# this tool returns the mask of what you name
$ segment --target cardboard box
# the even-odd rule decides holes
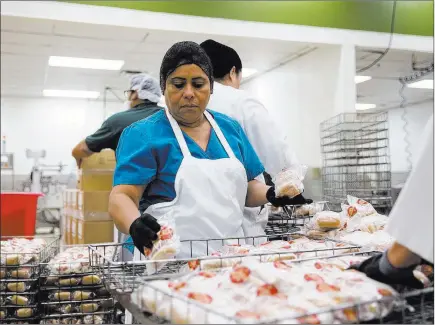
[[[89,192],[100,191],[111,191],[112,187],[113,179],[113,171],[97,171],[99,172],[94,171],[86,170],[88,171],[83,170],[79,170],[77,188],[81,191]]]
[[[116,165],[115,153],[112,149],[107,149],[100,152],[101,153],[96,153],[88,157],[83,159],[80,168],[83,170],[113,170]]]
[[[112,220],[108,212],[108,207],[109,201],[110,191],[79,191],[78,194],[77,205],[76,218],[84,220],[95,221],[107,221]]]
[[[79,219],[77,221],[77,232],[78,244],[83,244],[102,243],[113,242],[113,235],[114,225],[113,221],[86,221]]]

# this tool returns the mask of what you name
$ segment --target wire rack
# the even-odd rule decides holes
[[[384,112],[363,114],[343,113],[323,122],[320,126],[321,136],[323,197],[330,202],[333,209],[339,211],[340,204],[344,202],[348,194],[370,201],[373,206],[381,212],[387,214],[392,207],[391,188],[391,171],[389,147],[388,120],[388,114]]]
[[[318,201],[308,205],[298,205],[275,208],[269,205],[269,216],[267,225],[265,231],[265,233],[273,238],[273,235],[278,235],[298,232],[303,227],[307,225],[316,212],[318,212],[329,209],[328,201]]]
[[[90,262],[90,257],[88,245],[72,245],[60,247],[55,258],[51,260],[41,264],[41,271],[39,279],[40,285],[39,298],[42,323],[57,323],[76,324],[79,322],[87,324],[102,323],[111,323],[114,319],[114,303],[113,299],[105,288],[100,277],[93,272]]]
[[[0,316],[1,322],[7,323],[28,322],[35,322],[39,320],[38,308],[39,304],[38,297],[39,290],[38,281],[41,271],[41,263],[47,261],[56,254],[59,244],[59,238],[51,236],[44,236],[10,237],[4,236],[0,238],[1,242],[12,240],[24,240],[43,239],[46,243],[37,249],[25,248],[18,252],[1,252],[2,265],[0,265]]]
[[[433,323],[433,312],[434,308],[433,299],[433,287],[404,293],[397,296],[385,296],[379,299],[355,303],[344,303],[334,308],[320,308],[315,311],[303,312],[290,318],[298,323],[305,323],[318,324],[322,315],[328,315],[329,323],[343,323],[343,315],[350,316],[345,322],[378,324],[393,323],[411,324],[422,323]],[[137,305],[138,298],[134,299],[133,295],[125,295],[121,299],[133,315],[138,323],[145,324],[183,323],[187,320],[184,317],[192,312],[195,317],[200,317],[200,323],[225,323],[229,324],[246,323],[240,319],[226,315],[201,303],[177,294],[175,290],[169,293],[153,285],[150,280],[174,280],[183,275],[162,275],[156,278],[146,277],[136,277],[136,285],[153,291],[155,295],[170,302],[166,312],[164,318],[158,317],[144,307]],[[290,319],[287,315],[287,318],[279,318],[261,321],[262,324],[288,323]],[[371,310],[373,320],[367,321],[367,316],[362,316],[363,311]],[[358,255],[369,256],[378,252],[362,252],[350,254],[352,256]],[[175,306],[183,306],[184,316],[179,314]],[[316,260],[330,259],[337,256],[314,258]],[[289,263],[296,263],[305,262],[312,259],[298,260]],[[384,308],[392,308],[390,312],[385,315]]]
[[[239,263],[247,258],[258,258],[262,260],[282,260],[298,258],[303,254],[315,257],[325,255],[335,256],[354,251],[358,251],[361,247],[349,243],[328,239],[323,240],[311,239],[313,243],[325,243],[325,248],[317,249],[291,250],[284,251],[276,249],[258,253],[240,254],[225,256],[214,256],[210,248],[203,257],[195,257],[154,261],[147,260],[141,254],[141,260],[135,261],[128,260],[126,250],[132,244],[108,244],[90,245],[92,266],[101,277],[107,289],[115,299],[121,302],[123,294],[130,294],[136,287],[136,276],[151,278],[164,274],[177,274],[188,272],[187,266],[196,270],[217,269]],[[290,242],[297,239],[310,237],[299,234],[282,234],[283,235],[241,237],[182,241],[185,245],[191,246],[191,257],[196,245],[211,247],[208,243],[219,241],[224,245],[230,239],[233,243],[253,245],[259,242],[265,242],[277,239]],[[107,250],[116,251],[111,257],[105,252]]]

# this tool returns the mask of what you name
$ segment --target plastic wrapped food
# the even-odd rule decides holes
[[[271,204],[268,205],[268,206],[270,213],[270,215],[281,215],[283,211],[282,207],[276,207]]]
[[[72,305],[70,304],[65,304],[61,305],[58,309],[62,314],[68,314],[72,313],[74,309]]]
[[[358,215],[362,216],[366,216],[377,213],[376,212],[376,211],[371,204],[366,201],[350,195],[347,196],[348,205],[344,204],[342,204],[342,209],[345,216],[351,218]]]
[[[92,271],[89,263],[90,259],[89,251],[88,247],[84,246],[77,246],[75,247],[71,247],[62,252],[54,257],[48,264],[48,268],[51,274],[64,275],[69,274],[73,274],[84,273]],[[107,257],[112,257],[116,249],[112,246],[100,246],[96,248],[98,252]]]
[[[59,301],[66,301],[71,300],[71,293],[72,292],[66,291],[57,291],[50,294],[49,294],[48,298],[49,300],[54,302]],[[74,299],[72,299],[72,300],[76,300]]]
[[[26,306],[30,304],[30,301],[28,297],[24,296],[17,295],[14,295],[6,297],[5,301],[7,304],[23,306]]]
[[[78,306],[77,310],[82,313],[91,313],[96,312],[99,308],[99,304],[95,303],[83,303]]]
[[[33,316],[35,312],[35,310],[31,308],[21,308],[16,310],[15,309],[14,315],[18,318],[29,318]]]
[[[358,214],[353,217],[348,219],[343,226],[343,230],[350,232],[357,231],[362,231],[370,233],[373,233],[380,230],[383,230],[386,225],[388,221],[388,217],[379,214],[375,214],[364,216]]]
[[[85,275],[87,276],[83,276],[81,281],[82,285],[98,285],[102,283],[101,279],[99,276],[95,275]]]
[[[277,197],[282,197],[286,196],[292,198],[300,194],[304,191],[303,181],[307,170],[307,166],[302,165],[298,165],[284,170],[275,176],[274,180],[275,188],[275,192]]]
[[[2,279],[6,278],[7,274],[7,272],[5,268],[0,268],[0,279]]]
[[[313,219],[312,222],[318,230],[319,229],[336,229],[340,228],[341,224],[341,219],[339,214],[335,212],[331,211],[323,211],[316,213],[316,214]]]
[[[398,295],[391,287],[369,279],[365,274],[352,270],[345,270],[354,263],[359,263],[367,257],[359,256],[345,256],[335,258],[305,261],[300,263],[289,263],[285,261],[276,261],[272,263],[262,263],[252,260],[240,264],[231,268],[222,269],[216,272],[197,271],[170,281],[162,280],[150,281],[138,288],[132,296],[132,301],[144,310],[152,312],[173,322],[190,323],[212,323],[213,313],[203,315],[206,311],[170,296],[193,300],[221,314],[223,323],[230,322],[225,317],[235,318],[242,323],[266,323],[270,322],[282,324],[317,323],[332,323],[336,318],[344,323],[355,322],[355,315],[347,308],[332,312],[320,312],[329,309],[347,305],[351,303],[362,303],[356,312],[362,316],[358,319],[366,321],[382,316],[386,316],[393,308],[393,301]],[[311,316],[302,316],[308,312]]]
[[[9,282],[11,283],[7,283],[7,290],[11,292],[17,292],[21,293],[26,291],[31,287],[25,282]]]
[[[103,318],[99,315],[88,315],[83,318],[83,323],[86,324],[103,324]]]
[[[63,278],[58,280],[57,284],[62,287],[70,287],[79,285],[81,281],[81,278]]]
[[[0,249],[2,253],[0,256],[0,265],[6,265],[10,266],[19,265],[25,264],[31,262],[38,262],[40,252],[46,245],[46,240],[39,238],[31,239],[31,240],[23,238],[15,238],[8,240],[4,241],[0,241]]]
[[[2,319],[6,318],[6,314],[7,315],[5,310],[0,310],[0,319]]]
[[[171,259],[175,257],[179,253],[180,249],[180,239],[176,232],[175,225],[175,221],[173,217],[169,215],[166,215],[159,219],[158,221],[161,226],[161,228],[157,235],[158,235],[158,239],[153,242],[153,246],[151,250],[146,247],[144,251],[147,258],[154,261],[165,259]],[[148,275],[151,275],[161,270],[165,265],[165,263],[151,263],[146,265]]]
[[[74,291],[72,294],[72,300],[75,301],[87,300],[92,299],[96,297],[96,294],[92,292],[86,291]]]
[[[33,274],[33,269],[30,267],[23,267],[16,270],[12,270],[10,273],[10,277],[12,278],[25,279],[30,279]]]

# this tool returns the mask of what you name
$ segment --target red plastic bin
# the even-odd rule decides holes
[[[0,236],[33,236],[35,232],[37,205],[38,197],[43,196],[43,193],[17,192],[2,192],[0,198]]]

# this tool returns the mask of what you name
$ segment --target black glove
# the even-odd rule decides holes
[[[387,284],[391,285],[398,284],[417,289],[421,289],[424,287],[423,283],[416,278],[413,274],[414,266],[409,267],[401,269],[397,274],[393,275],[386,275],[381,272],[379,267],[379,263],[381,259],[383,254],[378,254],[366,260],[358,265],[353,265],[348,269],[354,269],[364,273],[369,277],[377,281]]]
[[[134,244],[139,251],[143,254],[144,252],[144,247],[151,249],[153,245],[153,241],[157,240],[158,236],[157,234],[160,230],[160,225],[155,218],[148,214],[144,213],[143,215],[138,218],[132,223],[130,227],[129,232],[132,238]]]
[[[275,190],[275,186],[273,186],[266,192],[266,197],[269,202],[276,207],[291,205],[298,205],[309,204],[313,202],[311,199],[306,199],[300,194],[292,198],[286,197],[276,197]]]

